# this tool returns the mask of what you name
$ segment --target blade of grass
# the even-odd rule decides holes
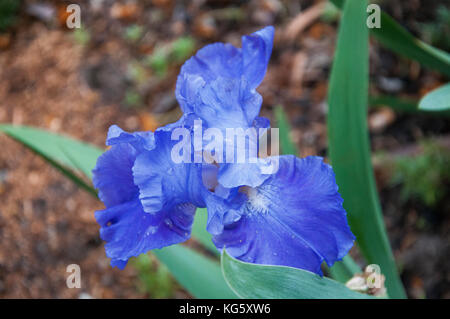
[[[339,187],[340,192],[344,199],[344,206],[347,211],[351,228],[356,236],[360,249],[369,262],[380,265],[382,273],[386,276],[386,285],[390,296],[394,298],[404,298],[405,294],[398,274],[384,224],[374,178],[371,162],[367,123],[368,81],[368,29],[366,25],[366,13],[367,1],[359,0],[347,0],[344,5],[342,20],[339,29],[337,47],[333,63],[330,80],[328,96],[329,108],[328,122],[329,144],[329,153]]]
[[[370,29],[375,38],[384,46],[401,55],[417,61],[427,67],[438,71],[450,78],[450,54],[429,45],[414,37],[405,29],[389,16],[389,15],[381,11],[380,28],[372,28]],[[330,0],[333,4],[342,9],[346,0]]]

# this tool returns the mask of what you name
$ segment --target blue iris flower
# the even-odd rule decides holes
[[[127,133],[116,126],[110,126],[106,144],[112,147],[98,159],[93,180],[106,209],[96,212],[96,218],[101,227],[101,238],[107,242],[105,248],[112,265],[123,269],[130,257],[155,249],[186,241],[190,235],[196,207],[206,207],[208,212],[207,230],[212,234],[213,242],[219,250],[226,249],[229,254],[246,262],[297,267],[321,274],[320,266],[324,260],[329,266],[347,254],[355,239],[349,228],[332,168],[319,157],[274,156],[252,162],[241,163],[195,162],[195,152],[187,154],[186,161],[178,162],[173,161],[173,151],[177,143],[172,136],[177,129],[184,128],[189,142],[194,134],[196,121],[201,121],[205,128],[215,128],[223,132],[229,128],[269,128],[269,121],[259,116],[262,100],[256,89],[264,78],[272,48],[274,27],[268,27],[242,38],[242,49],[229,44],[217,43],[206,46],[184,64],[177,79],[176,94],[184,115],[176,122],[160,128],[154,132]],[[276,160],[277,169],[269,173],[262,168]]]

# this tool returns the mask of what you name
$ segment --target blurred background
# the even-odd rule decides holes
[[[267,74],[258,90],[264,98],[262,115],[270,118],[274,127],[289,127],[291,136],[301,156],[314,155],[327,156],[326,95],[340,12],[327,1],[301,0],[200,0],[186,1],[162,0],[118,1],[114,0],[66,1],[24,0],[0,0],[0,122],[29,125],[68,135],[103,147],[108,127],[114,123],[129,131],[151,130],[178,119],[181,113],[174,96],[176,77],[183,62],[204,45],[218,41],[240,45],[240,37],[269,24],[277,27],[274,47]],[[103,206],[34,154],[6,136],[0,135],[0,298],[174,298],[190,297],[173,279],[166,268],[149,255],[143,255],[131,261],[124,271],[110,268],[93,214]],[[409,298],[450,298],[450,114],[430,115],[407,111],[427,92],[445,83],[446,79],[438,73],[424,69],[416,62],[399,57],[370,40],[370,108],[368,117],[376,178],[391,243]],[[387,12],[415,36],[443,50],[450,51],[450,3],[445,0],[412,0],[408,1],[375,1]],[[66,266],[79,263],[81,270],[82,289],[68,289],[66,285]],[[67,6],[73,3],[81,6],[81,28],[67,29]],[[350,255],[362,261],[355,247]]]

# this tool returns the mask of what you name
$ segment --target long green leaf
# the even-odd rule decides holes
[[[6,134],[15,140],[19,142],[40,156],[72,181],[78,186],[85,190],[95,197],[97,196],[96,190],[77,173],[81,172],[88,177],[90,173],[88,164],[95,165],[95,161],[98,155],[103,151],[95,147],[79,141],[42,130],[25,126],[17,126],[6,124],[0,124],[0,131]],[[75,159],[79,160],[79,156],[75,156],[69,157],[72,151],[86,151],[86,159],[83,159],[82,165],[76,163]]]
[[[367,123],[368,79],[368,29],[366,25],[366,13],[367,1],[359,0],[347,0],[344,5],[343,14],[339,30],[337,47],[331,73],[328,96],[329,108],[328,122],[329,144],[329,153],[335,173],[340,192],[344,199],[344,206],[347,210],[351,228],[363,253],[369,262],[380,265],[382,273],[386,275],[386,284],[390,297],[401,298],[405,296],[390,247],[383,220],[374,178],[371,162]]]
[[[442,86],[432,91],[427,94],[420,100],[419,105],[419,109],[433,112],[446,111],[450,110],[450,83]]]
[[[422,115],[445,116],[450,116],[450,110],[443,108],[442,110],[429,108],[419,108],[419,102],[409,99],[399,98],[394,96],[384,95],[379,95],[377,96],[369,96],[369,106],[374,107],[387,106],[391,108],[395,111],[401,113],[417,113]]]
[[[103,150],[92,145],[71,138],[56,134],[40,129],[24,126],[18,126],[6,124],[0,124],[0,131],[1,131],[23,144],[37,153],[58,163],[65,166],[70,167],[76,171],[80,171],[89,178],[92,178],[92,170],[95,166],[97,158],[102,154]]]
[[[408,99],[402,99],[394,96],[384,95],[379,95],[377,96],[369,96],[369,106],[374,107],[383,106],[387,106],[398,112],[413,113],[418,113],[418,105],[417,101],[415,101]]]
[[[377,40],[386,47],[399,54],[419,62],[425,66],[438,71],[450,77],[450,55],[443,51],[433,47],[412,36],[411,34],[395,21],[387,14],[382,11],[380,22],[380,28],[371,28],[370,30]],[[330,0],[333,4],[342,9],[344,5],[345,0]],[[363,28],[367,28],[366,25],[360,27]]]
[[[342,284],[336,281],[315,274],[308,271],[290,267],[261,265],[253,264],[242,262],[231,257],[224,251],[221,258],[222,271],[228,284],[239,297],[253,299],[253,298],[276,299],[358,299],[373,298],[370,296],[352,291]]]
[[[213,261],[194,251],[179,245],[175,245],[159,250],[152,251],[160,261],[164,263],[179,283],[188,290],[191,294],[197,298],[220,299],[236,298],[237,297],[227,285],[221,272],[220,266],[217,262]]]

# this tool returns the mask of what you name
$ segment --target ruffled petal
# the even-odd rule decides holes
[[[174,244],[186,241],[190,237],[191,229],[195,211],[195,206],[188,204],[175,205],[171,207],[153,214],[145,213],[137,197],[130,201],[95,213],[96,220],[101,226],[100,233],[100,237],[108,243],[105,246],[107,256],[112,259],[111,265],[123,269],[128,259],[153,249],[159,249]]]
[[[229,79],[222,77],[218,78],[206,84],[199,92],[198,99],[194,105],[194,112],[205,124],[208,127],[223,129],[230,128],[246,128],[251,127],[254,121],[259,114],[262,102],[262,97],[256,91],[248,89],[248,82],[240,79]]]
[[[262,264],[283,265],[301,268],[321,274],[320,265],[324,259],[330,267],[336,261],[342,259],[353,245],[354,237],[350,230],[346,218],[346,213],[342,206],[343,201],[339,194],[332,169],[318,157],[309,157],[302,159],[291,156],[280,156],[279,161],[279,170],[261,185],[255,188],[247,188],[241,189],[247,196],[247,200],[241,204],[238,210],[241,217],[235,222],[224,224],[223,232],[213,236],[213,241],[219,249],[225,247],[230,254],[244,261]],[[216,220],[225,220],[225,214],[229,211],[222,207],[218,209],[219,205],[210,207],[208,199],[208,210],[213,216],[209,219]],[[230,211],[236,214],[236,207],[230,207]],[[228,205],[224,200],[220,205]]]
[[[268,26],[252,34],[242,38],[243,71],[243,75],[248,82],[250,88],[255,89],[262,81],[265,75],[272,50],[274,35],[274,29],[272,26]]]
[[[107,151],[98,158],[96,165],[93,171],[93,186],[99,190],[99,197],[104,203],[107,208],[128,201],[133,198],[138,190],[134,184],[131,170],[137,155],[145,149],[152,149],[154,146],[154,138],[152,132],[143,132],[129,133],[122,130],[116,125],[112,125],[109,129],[106,144],[111,146],[111,149]]]
[[[129,133],[123,130],[115,124],[109,127],[106,143],[106,145],[110,146],[120,144],[127,143],[133,146],[136,150],[140,152],[144,150],[149,150],[153,149],[155,144],[154,139],[153,132],[149,131],[145,132],[139,132]]]
[[[253,119],[259,112],[260,102],[260,98],[254,90],[261,83],[266,71],[271,52],[274,32],[273,27],[267,27],[248,36],[242,37],[242,49],[234,47],[230,44],[216,43],[206,46],[200,50],[182,66],[180,73],[177,79],[176,92],[176,97],[184,113],[193,112],[198,98],[198,92],[202,92],[205,86],[221,78],[221,81],[217,84],[224,86],[230,86],[229,82],[237,81],[241,81],[245,83],[245,88],[255,101],[253,106],[246,111]],[[244,85],[241,84],[239,88],[243,89]],[[248,103],[247,107],[252,106]],[[235,125],[230,127],[239,127]],[[225,99],[222,103],[226,103]]]
[[[246,185],[252,187],[256,187],[260,185],[269,178],[270,174],[264,174],[264,167],[267,167],[268,164],[266,160],[257,158],[255,163],[225,163],[221,165],[219,171],[218,176],[218,180],[221,185],[228,188],[232,188],[241,186]]]
[[[135,197],[135,195],[138,191],[138,189],[134,183],[132,173],[132,169],[137,153],[136,149],[128,143],[114,145],[110,150],[109,150],[104,153],[98,158],[96,166],[93,172],[93,186],[98,189],[98,195],[100,199],[108,208],[128,201]]]
[[[181,69],[180,73],[177,80],[175,95],[184,113],[192,112],[192,105],[195,101],[197,93],[201,87],[220,76],[230,78],[240,78],[242,71],[242,59],[241,50],[229,44],[215,43],[206,46],[197,52],[197,54],[185,62]]]
[[[177,143],[184,143],[181,141],[171,140],[172,131],[159,130],[155,132],[156,147],[153,150],[144,152],[138,156],[133,167],[134,182],[139,188],[139,198],[143,206],[145,212],[152,213],[156,212],[170,205],[185,203],[191,203],[199,207],[204,207],[204,204],[202,195],[206,188],[203,184],[201,170],[201,163],[178,163],[172,159],[172,151]]]

